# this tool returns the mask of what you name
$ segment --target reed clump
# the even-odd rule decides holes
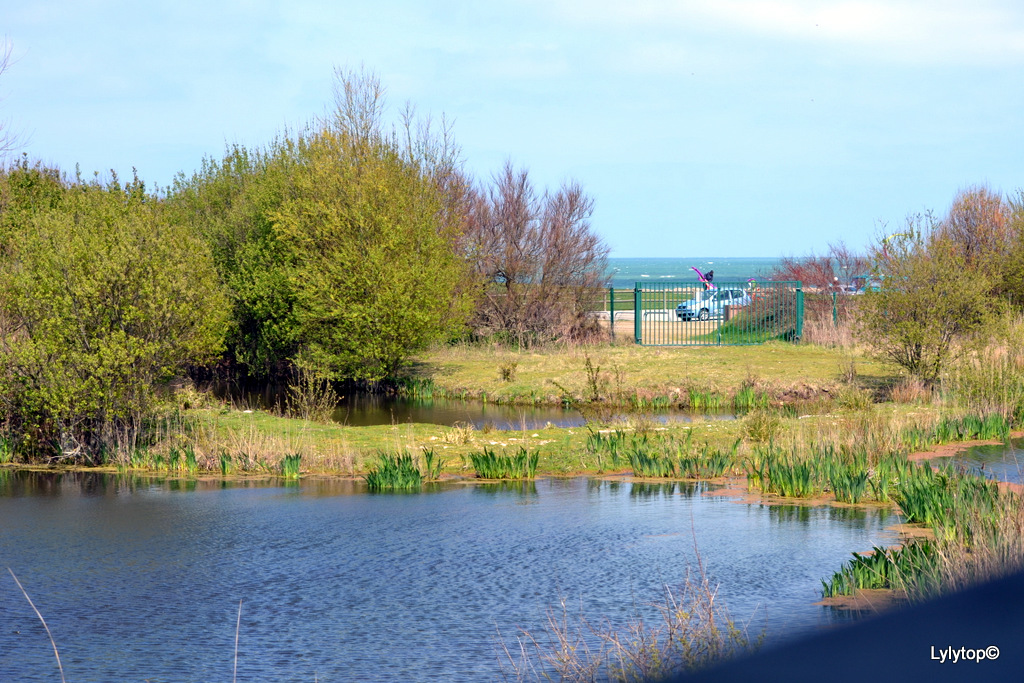
[[[284,455],[280,463],[280,472],[282,477],[287,480],[296,480],[300,478],[301,462],[302,457],[300,453]]]
[[[473,452],[468,455],[477,477],[484,479],[534,479],[539,461],[539,450],[528,451],[525,447],[520,447],[515,453],[510,454],[485,447],[482,451]]]
[[[418,465],[412,455],[407,451],[397,453],[379,452],[376,465],[370,468],[365,477],[368,489],[372,491],[399,490],[409,490],[419,488],[423,482],[423,477]]]

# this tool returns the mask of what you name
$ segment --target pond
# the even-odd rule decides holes
[[[1016,439],[1008,443],[970,447],[952,456],[934,459],[935,464],[950,463],[963,469],[998,481],[1016,483],[1024,483],[1024,440]]]
[[[504,485],[446,484],[413,494],[368,494],[360,481],[309,478],[289,487],[274,481],[174,480],[107,475],[34,473],[0,470],[0,558],[14,571],[46,619],[59,648],[67,680],[75,682],[231,680],[237,615],[240,602],[238,681],[500,681],[499,642],[513,643],[522,628],[540,635],[549,609],[565,598],[571,609],[621,625],[638,611],[651,620],[665,584],[677,584],[696,563],[695,544],[710,577],[734,617],[776,642],[850,618],[817,605],[821,583],[855,551],[895,542],[895,515],[883,510],[834,507],[769,506],[707,493],[707,485],[684,483],[649,484],[590,478],[549,479]],[[40,623],[6,571],[0,579],[0,681],[57,681],[53,650]]]
[[[365,426],[416,423],[445,425],[470,424],[479,429],[488,425],[500,430],[531,430],[543,428],[549,424],[558,427],[577,427],[586,424],[584,416],[577,410],[560,406],[539,406],[496,404],[481,401],[437,398],[429,399],[408,398],[380,393],[353,391],[343,394],[332,416],[332,421],[352,426]],[[271,384],[246,386],[218,384],[209,386],[215,396],[241,406],[279,411],[283,401],[283,388]],[[654,420],[662,422],[689,422],[694,414],[676,410],[666,410],[648,415]],[[706,419],[736,419],[730,412],[702,416]]]

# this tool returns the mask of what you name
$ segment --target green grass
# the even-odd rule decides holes
[[[472,398],[486,393],[490,402],[498,403],[559,405],[563,399],[562,386],[581,399],[589,395],[593,381],[587,374],[586,359],[590,359],[591,368],[600,368],[600,380],[612,398],[626,406],[637,397],[645,401],[659,396],[682,401],[690,385],[720,397],[730,397],[748,380],[752,369],[759,377],[770,378],[760,392],[775,393],[790,386],[832,387],[837,384],[836,367],[850,360],[850,351],[799,344],[772,342],[759,346],[666,348],[602,344],[577,348],[553,346],[526,350],[494,345],[441,345],[416,357],[403,382],[431,382],[431,395]],[[859,380],[869,383],[888,381],[896,373],[883,363],[855,352]],[[515,379],[505,382],[495,368],[495,356],[503,362],[516,364]],[[723,408],[732,402],[722,398]]]

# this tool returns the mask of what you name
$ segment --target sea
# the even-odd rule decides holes
[[[671,281],[698,282],[697,274],[692,268],[697,268],[703,273],[714,272],[714,282],[731,281],[744,282],[750,278],[763,279],[780,263],[781,258],[755,257],[644,257],[640,258],[608,258],[608,274],[611,279],[610,285],[618,289],[633,288],[637,282],[660,282]]]

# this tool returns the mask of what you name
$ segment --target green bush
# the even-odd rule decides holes
[[[221,349],[226,319],[226,303],[206,247],[186,228],[170,221],[163,205],[136,179],[122,186],[115,179],[109,183],[64,181],[62,201],[39,204],[36,211],[22,210],[7,226],[10,232],[0,272],[0,318],[5,323],[0,350],[0,396],[4,416],[13,427],[19,450],[27,454],[95,461],[102,452],[136,440],[154,411],[156,387],[191,364],[205,361]]]

